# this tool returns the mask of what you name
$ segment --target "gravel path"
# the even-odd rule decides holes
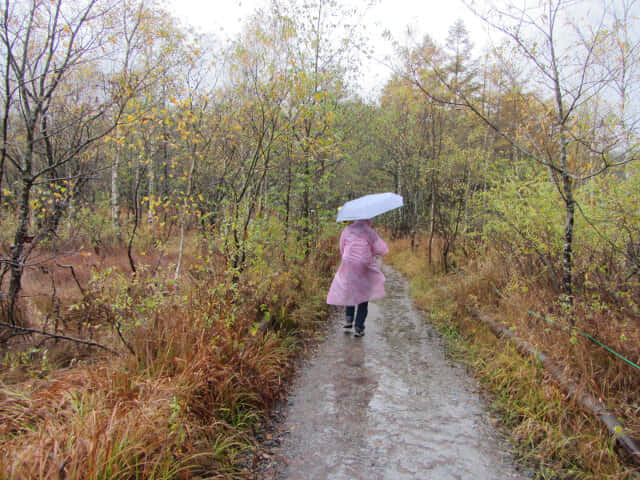
[[[387,297],[370,305],[365,337],[357,338],[342,332],[342,314],[333,315],[326,339],[295,380],[287,403],[280,412],[284,418],[271,442],[273,448],[258,478],[284,480],[359,479],[498,480],[530,478],[527,473],[519,471],[508,452],[508,445],[493,428],[479,388],[462,366],[448,358],[442,338],[413,306],[409,296],[406,280],[389,267],[385,267]]]

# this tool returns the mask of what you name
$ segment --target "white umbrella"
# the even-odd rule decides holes
[[[363,219],[369,219],[386,212],[403,206],[403,200],[402,196],[390,192],[366,195],[350,201],[346,202],[339,210],[336,222]]]

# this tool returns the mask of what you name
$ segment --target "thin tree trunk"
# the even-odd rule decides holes
[[[134,212],[138,212],[140,208],[138,191],[141,183],[140,160],[136,154],[134,163],[135,171],[135,185],[136,191],[133,198],[133,208]]]
[[[192,154],[192,159],[189,172],[188,185],[187,193],[185,197],[184,205],[184,209],[182,213],[180,224],[180,238],[178,259],[174,276],[174,279],[178,279],[183,259],[184,244],[185,234],[186,220],[189,198],[191,197],[193,188],[193,180],[196,164],[196,154],[195,150]]]
[[[147,221],[149,226],[153,226],[154,222],[154,209],[155,187],[155,164],[153,152],[153,148],[150,148],[149,156],[148,173],[148,206]]]
[[[283,262],[287,265],[287,257],[286,257],[288,249],[289,233],[290,228],[289,224],[290,220],[291,198],[292,178],[292,161],[291,156],[289,151],[288,157],[287,168],[287,183],[285,197],[285,219],[284,224],[285,228],[284,235],[284,248],[282,248],[282,254]]]
[[[435,182],[432,182],[431,200],[430,209],[429,230],[428,253],[428,264],[432,265],[433,243],[435,232],[435,209],[436,201]]]
[[[312,153],[308,151],[303,155],[305,156],[304,181],[302,213],[303,219],[303,229],[302,227],[303,240],[305,247],[305,258],[309,255],[311,247],[312,219],[311,218],[311,159]]]
[[[114,161],[111,168],[111,215],[112,225],[114,229],[119,229],[119,191],[118,182],[120,158],[120,147],[116,146]]]
[[[462,231],[463,233],[467,231],[469,227],[469,206],[471,194],[471,170],[470,166],[466,166],[466,176],[467,176],[465,188],[464,199],[463,214]]]
[[[72,220],[75,214],[75,205],[74,198],[76,194],[75,189],[70,182],[69,189],[66,204],[67,231],[71,232]],[[67,174],[67,178],[70,178],[72,176],[69,174]]]
[[[0,206],[3,204],[3,184],[5,164],[7,153],[7,147],[8,141],[7,137],[8,133],[8,128],[9,116],[11,101],[10,70],[11,72],[9,57],[11,56],[7,50],[7,55],[5,59],[4,84],[5,94],[6,95],[4,100],[5,104],[2,119],[2,149],[0,153]],[[0,207],[0,219],[2,218],[2,210]]]
[[[575,200],[573,194],[573,185],[571,177],[569,176],[568,153],[568,136],[561,84],[561,78],[558,69],[555,52],[554,43],[551,41],[551,64],[553,71],[554,89],[557,112],[557,126],[559,130],[560,154],[560,168],[562,185],[559,187],[566,207],[565,212],[565,225],[563,255],[563,278],[562,285],[564,297],[563,299],[569,306],[573,306],[573,280],[572,267],[574,222],[575,208]],[[569,322],[574,323],[571,317]]]
[[[564,242],[563,253],[563,291],[567,301],[571,306],[573,303],[573,276],[572,272],[573,240],[574,228],[575,206],[575,201],[573,195],[571,178],[565,172],[563,175],[563,186],[566,205]]]
[[[289,159],[287,171],[287,184],[285,200],[285,240],[288,239],[290,217],[291,203],[292,174],[291,158]]]
[[[402,168],[400,160],[396,157],[395,170],[394,177],[395,193],[400,194],[402,193],[402,185],[401,181],[402,175]],[[398,215],[394,219],[394,225],[393,238],[397,238],[399,234],[400,227],[402,223],[402,217],[403,213],[402,210],[398,212]]]
[[[175,272],[174,275],[174,279],[178,279],[182,263],[183,257],[184,244],[185,230],[185,222],[183,217],[180,224],[180,235],[179,250],[179,254]]]
[[[139,221],[139,204],[138,200],[141,177],[139,173],[139,163],[136,167],[136,181],[134,191],[134,197],[133,201],[134,209],[134,223],[133,227],[132,232],[129,239],[127,251],[128,257],[132,271],[135,275],[136,271],[136,267],[132,254],[132,247],[133,243],[136,233]]]
[[[1,207],[3,203],[3,186],[5,158],[5,154],[4,147],[0,153],[0,219],[2,219],[2,209]]]
[[[573,275],[572,271],[573,265],[573,237],[574,231],[575,201],[573,193],[573,183],[571,178],[568,173],[567,148],[567,140],[564,131],[561,135],[561,154],[562,176],[562,191],[565,204],[565,225],[563,255],[563,287],[564,301],[569,305],[573,305]],[[569,322],[573,323],[572,315]]]
[[[19,293],[21,289],[21,281],[24,265],[24,260],[23,256],[25,241],[27,234],[30,211],[30,193],[32,186],[32,179],[23,173],[23,183],[19,201],[19,206],[18,223],[11,252],[11,265],[10,269],[11,273],[9,284],[8,296],[9,302],[9,320],[13,326],[16,324],[16,310]]]

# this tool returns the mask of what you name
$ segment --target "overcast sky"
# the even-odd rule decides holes
[[[388,29],[398,41],[404,38],[408,26],[416,33],[416,38],[420,38],[427,33],[439,43],[443,43],[446,38],[449,28],[459,17],[464,21],[475,45],[480,47],[486,43],[483,23],[473,16],[459,0],[379,0],[366,13],[363,19],[372,42],[375,46],[376,56],[381,60],[392,53],[392,48],[388,41],[382,38],[382,33]],[[213,32],[222,37],[233,38],[239,33],[244,22],[256,9],[268,5],[269,0],[166,0],[169,10],[185,23],[193,26],[202,32]],[[375,94],[389,78],[390,70],[376,62],[372,62],[365,68],[368,74],[364,81],[367,94]],[[341,0],[341,2],[364,7],[368,3],[363,0]]]

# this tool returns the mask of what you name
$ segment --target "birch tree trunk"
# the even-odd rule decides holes
[[[155,187],[155,163],[154,159],[153,148],[150,148],[149,156],[148,169],[148,206],[147,221],[149,226],[154,226],[154,209]]]
[[[118,173],[120,161],[120,147],[116,146],[115,155],[111,170],[111,215],[112,225],[114,229],[119,229],[119,200]]]
[[[573,275],[572,271],[573,263],[572,259],[573,255],[573,239],[574,231],[575,201],[573,193],[573,181],[567,170],[567,141],[564,135],[561,137],[562,143],[561,153],[562,175],[562,182],[563,196],[565,204],[565,223],[564,236],[563,259],[563,292],[565,296],[565,300],[569,305],[573,305]]]

